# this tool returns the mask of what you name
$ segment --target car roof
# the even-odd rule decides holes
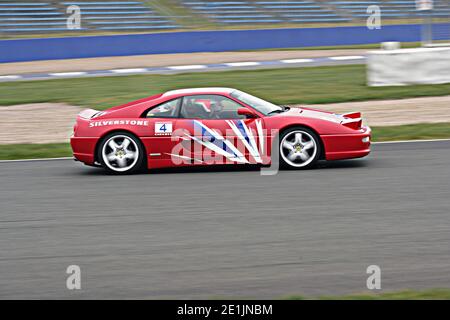
[[[236,89],[231,88],[217,87],[207,87],[205,88],[190,88],[174,90],[169,91],[163,94],[163,96],[183,95],[194,94],[228,94],[236,90]]]

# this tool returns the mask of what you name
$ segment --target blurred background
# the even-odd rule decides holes
[[[23,1],[1,0],[0,4],[1,20],[0,33],[3,38],[13,38],[34,35],[35,37],[60,35],[67,36],[75,34],[85,35],[146,32],[201,30],[307,27],[365,25],[368,17],[367,7],[377,5],[381,11],[383,25],[421,23],[424,13],[417,10],[416,0],[384,0],[362,1],[355,0],[339,1],[316,0],[268,1],[249,0],[245,1],[224,0],[220,1],[162,0],[140,1],[125,0],[121,1]],[[429,14],[434,22],[449,23],[450,3],[446,0],[434,0]],[[66,9],[71,5],[77,5],[81,9],[82,19],[81,30],[67,30],[66,22],[70,14]],[[449,37],[448,29],[436,30],[435,38]]]
[[[11,111],[0,118],[4,129],[0,133],[0,144],[67,142],[74,115],[83,107],[102,109],[170,89],[200,86],[227,86],[236,87],[280,104],[308,104],[339,112],[354,108],[353,101],[364,101],[367,105],[363,111],[369,124],[374,126],[415,124],[419,122],[446,122],[446,110],[436,108],[446,105],[449,86],[450,1],[446,0],[419,0],[329,1],[323,0],[231,1],[152,0],[148,1],[20,1],[0,0],[0,105],[11,106]],[[41,140],[27,133],[43,120],[35,119],[36,124],[11,134],[6,128],[17,122],[22,111],[27,110],[43,110],[38,117],[52,115],[58,128],[47,128]],[[423,116],[412,119],[412,111]],[[414,137],[429,137],[435,134],[421,134]],[[404,100],[422,97],[429,100]]]

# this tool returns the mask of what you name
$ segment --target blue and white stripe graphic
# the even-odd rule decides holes
[[[226,121],[230,127],[238,138],[240,140],[257,163],[263,163],[257,147],[255,139],[252,132],[246,125],[244,121],[240,120],[236,121],[236,125],[233,121],[228,120]]]
[[[201,122],[194,119],[194,136],[187,134],[188,137],[208,149],[218,154],[223,156],[232,161],[240,163],[249,163],[244,154],[239,151],[232,142],[225,138],[221,135],[208,127]],[[202,138],[197,138],[197,132],[202,134],[198,135]]]
[[[245,148],[244,153],[235,146],[233,142],[227,139],[217,132],[204,124],[200,121],[194,119],[194,135],[186,134],[187,137],[203,146],[204,147],[232,161],[239,163],[251,163],[245,156],[245,153],[249,153],[256,163],[262,163],[262,160],[260,150],[264,151],[264,138],[261,120],[256,120],[257,135],[259,142],[259,148],[252,130],[247,126],[243,120],[225,120],[234,134],[233,138],[237,138]]]

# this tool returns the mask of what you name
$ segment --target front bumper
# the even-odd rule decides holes
[[[370,153],[371,137],[371,129],[367,126],[363,126],[358,133],[354,134],[328,135],[322,135],[321,137],[324,145],[325,155],[325,160],[332,160],[347,159],[364,157]]]

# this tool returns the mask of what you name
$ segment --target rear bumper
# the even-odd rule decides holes
[[[78,137],[73,137],[69,140],[73,151],[73,155],[75,159],[79,161],[89,165],[93,165],[95,160],[95,149],[98,138]]]
[[[345,159],[358,158],[366,156],[370,153],[371,137],[371,130],[369,126],[365,126],[356,134],[332,135],[322,135],[321,137],[324,144],[325,154],[325,160],[334,160]]]

